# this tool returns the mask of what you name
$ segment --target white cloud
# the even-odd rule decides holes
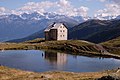
[[[102,14],[103,13],[114,15],[119,15],[120,13],[120,6],[119,6],[115,4],[107,4],[105,9],[101,10],[98,10],[97,12]]]
[[[81,7],[74,10],[75,13],[76,11],[76,15],[87,16],[88,14],[87,13],[89,9],[89,8],[82,6]]]
[[[103,9],[97,11],[97,13],[95,13],[95,17],[100,17],[98,18],[102,17],[100,18],[105,17],[111,16],[109,17],[114,18],[119,15],[120,15],[120,1],[118,0],[105,0],[107,1],[111,1],[115,3],[113,3],[109,4],[111,3],[104,5],[107,7]]]
[[[0,12],[5,12],[6,9],[4,7],[0,7]]]
[[[117,4],[120,4],[120,0],[97,0],[103,2],[108,1],[109,2],[113,2]]]
[[[29,2],[22,7],[17,10],[20,12],[24,12],[28,13],[32,12],[37,11],[41,13],[46,12],[44,11],[54,6],[55,5],[57,4],[49,1],[45,1],[43,2],[39,2],[37,3],[33,2]]]
[[[19,14],[17,15],[24,13],[24,12],[27,13],[31,13],[36,11],[42,14],[42,13],[46,12],[50,12],[57,13],[63,15],[74,16],[79,15],[85,17],[89,16],[88,15],[89,8],[84,6],[77,7],[77,8],[71,4],[70,0],[61,0],[54,2],[45,0],[44,2],[44,0],[41,2],[29,2],[25,4],[23,4],[25,5],[19,8],[14,10],[10,10],[3,7],[0,7],[0,15],[7,14],[11,14],[9,13],[15,14]],[[113,2],[110,4],[111,3],[104,5],[107,6],[103,9],[99,10],[98,9],[94,15],[96,16],[94,17],[100,17],[98,18],[103,17],[112,16],[114,17],[120,15],[120,0],[95,0],[98,1],[104,2],[107,1]],[[94,1],[92,0],[86,0],[89,1]]]
[[[60,5],[66,7],[70,6],[70,4],[68,0],[61,0],[57,3]]]
[[[120,4],[120,0],[109,0],[112,1],[117,4]]]
[[[104,2],[109,0],[95,0],[97,1]],[[88,1],[96,1],[94,0],[85,0]]]
[[[0,7],[0,15],[9,14],[10,12],[10,10],[3,7]]]
[[[84,17],[88,16],[88,10],[90,9],[86,8],[88,7],[82,6],[78,8],[76,8],[72,5],[71,4],[68,0],[60,0],[60,3],[59,1],[57,5],[59,6],[59,7],[57,11],[56,12],[61,14],[71,16],[75,16],[79,15]]]
[[[0,15],[1,15],[5,14],[6,10],[4,7],[0,7]]]
[[[98,0],[102,2],[108,1],[106,0]]]
[[[49,1],[35,2],[30,2],[26,3],[23,7],[19,8],[18,9],[9,11],[10,12],[14,14],[21,14],[25,12],[26,13],[31,13],[36,11],[42,14],[42,13],[47,12],[51,12],[60,14],[65,15],[72,16],[81,15],[85,17],[86,16],[88,16],[88,14],[87,14],[89,9],[86,7],[82,6],[78,8],[74,7],[69,0],[58,0],[60,1],[53,2]],[[1,8],[0,12],[4,12],[4,9]]]

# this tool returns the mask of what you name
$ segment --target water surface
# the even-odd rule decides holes
[[[120,67],[120,61],[119,59],[107,58],[92,57],[80,56],[72,55],[65,53],[56,52],[50,51],[34,50],[8,50],[4,51],[0,51],[0,64],[4,66],[8,66],[8,67],[20,69],[25,70],[37,72],[53,71],[57,70],[58,71],[64,71],[81,72],[92,72],[105,70],[112,69]]]

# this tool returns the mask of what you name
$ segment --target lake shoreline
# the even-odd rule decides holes
[[[81,72],[83,73],[79,72],[80,73],[73,72],[57,71],[39,72],[41,73],[38,73],[34,72],[19,70],[20,69],[9,68],[4,66],[0,66],[0,80],[16,79],[29,80],[29,79],[36,80],[40,79],[41,80],[41,79],[44,80],[44,79],[51,80],[62,80],[60,79],[67,80],[92,80],[101,79],[103,77],[107,76],[111,76],[113,78],[120,79],[120,69],[118,68],[119,69],[109,70],[98,72]]]
[[[89,56],[106,57],[115,58],[120,59],[120,56],[115,54],[102,54],[100,50],[97,48],[96,44],[88,42],[83,42],[79,40],[70,40],[66,41],[53,41],[39,42],[41,41],[35,42],[37,41],[33,42],[31,42],[27,41],[29,42],[17,43],[0,43],[0,49],[1,51],[8,50],[39,50],[43,49],[48,50],[60,50],[64,51],[68,52],[66,51],[72,52],[73,55],[80,55]],[[31,79],[35,80],[33,79],[44,79],[59,80],[63,79],[64,80],[78,80],[82,79],[87,80],[95,80],[104,76],[109,76],[109,75],[113,77],[120,76],[119,73],[120,75],[120,69],[109,70],[98,72],[86,72],[81,73],[71,72],[55,71],[45,72],[37,73],[28,71],[24,71],[16,69],[6,67],[2,66],[0,66],[0,78],[1,80],[6,79],[20,79],[24,80],[28,79],[27,80]]]
[[[105,46],[103,46],[99,44],[95,44],[90,42],[79,40],[74,40],[58,41],[45,41],[42,39],[43,40],[39,39],[35,39],[35,40],[23,42],[21,43],[0,43],[0,50],[3,50],[1,51],[6,50],[45,50],[43,49],[50,50],[57,50],[62,51],[71,52],[76,55],[80,55],[91,56],[106,57],[114,58],[119,59],[120,59],[120,55],[118,54],[111,53],[111,50],[114,48],[109,48]],[[110,51],[110,53],[108,52],[106,51]]]
[[[119,55],[109,54],[101,54],[97,53],[97,54],[85,52],[78,52],[80,53],[75,53],[71,55],[77,55],[91,57],[96,57],[105,58],[109,58],[120,59],[120,56]],[[47,51],[45,50],[50,51],[48,50],[52,51],[65,52],[66,54],[67,51],[56,50],[52,49],[6,49],[4,50],[0,50],[0,51],[4,52],[6,50],[27,50],[25,51],[30,50],[40,50]],[[72,53],[71,51],[70,53]]]
[[[71,53],[59,51],[51,50],[6,50],[2,52],[0,52],[0,61],[1,65],[7,66],[13,68],[24,70],[26,70],[38,72],[42,72],[52,70],[56,70],[77,72],[95,72],[103,70],[114,69],[119,67],[120,65],[120,63],[117,61],[120,61],[119,59],[117,59],[105,57],[90,56],[76,55]]]

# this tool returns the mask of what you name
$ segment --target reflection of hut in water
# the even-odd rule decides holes
[[[57,53],[57,65],[62,65],[66,63],[67,61],[67,54],[61,53]]]
[[[50,63],[54,63],[58,65],[62,65],[66,64],[67,60],[67,54],[56,52],[49,52],[45,51],[45,59],[49,61]]]
[[[44,55],[46,60],[51,61],[49,62],[53,63],[57,61],[57,53],[53,53],[45,51],[45,54]]]

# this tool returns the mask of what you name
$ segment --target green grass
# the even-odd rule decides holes
[[[37,38],[37,39],[24,42],[20,43],[1,43],[0,45],[0,49],[15,50],[23,49],[27,50],[32,49],[46,49],[59,50],[72,52],[77,53],[92,53],[96,54],[98,52],[94,47],[94,45],[96,44],[85,41],[81,40],[68,40],[54,41],[46,41],[43,39],[41,39]]]
[[[24,43],[36,43],[45,42],[45,39],[43,38],[38,38],[36,39],[23,42]]]
[[[115,54],[120,55],[120,37],[118,37],[118,38],[110,40],[106,42],[100,43],[101,45],[105,46],[107,50],[111,53]]]
[[[106,42],[100,43],[103,45],[113,47],[120,47],[120,37],[117,38],[112,40],[110,40]]]
[[[102,55],[98,49],[96,49],[96,44],[89,42],[81,40],[69,40],[53,41],[46,41],[43,39],[41,39],[37,38],[37,39],[24,42],[20,43],[0,43],[0,50],[4,49],[7,50],[32,50],[30,49],[39,50],[44,49],[51,50],[55,50],[71,52],[73,54],[90,56],[94,55],[95,56],[103,56],[103,55],[106,56],[104,54]],[[110,47],[109,49],[111,49]],[[119,51],[118,49],[117,51]],[[113,51],[112,52],[113,54]]]

